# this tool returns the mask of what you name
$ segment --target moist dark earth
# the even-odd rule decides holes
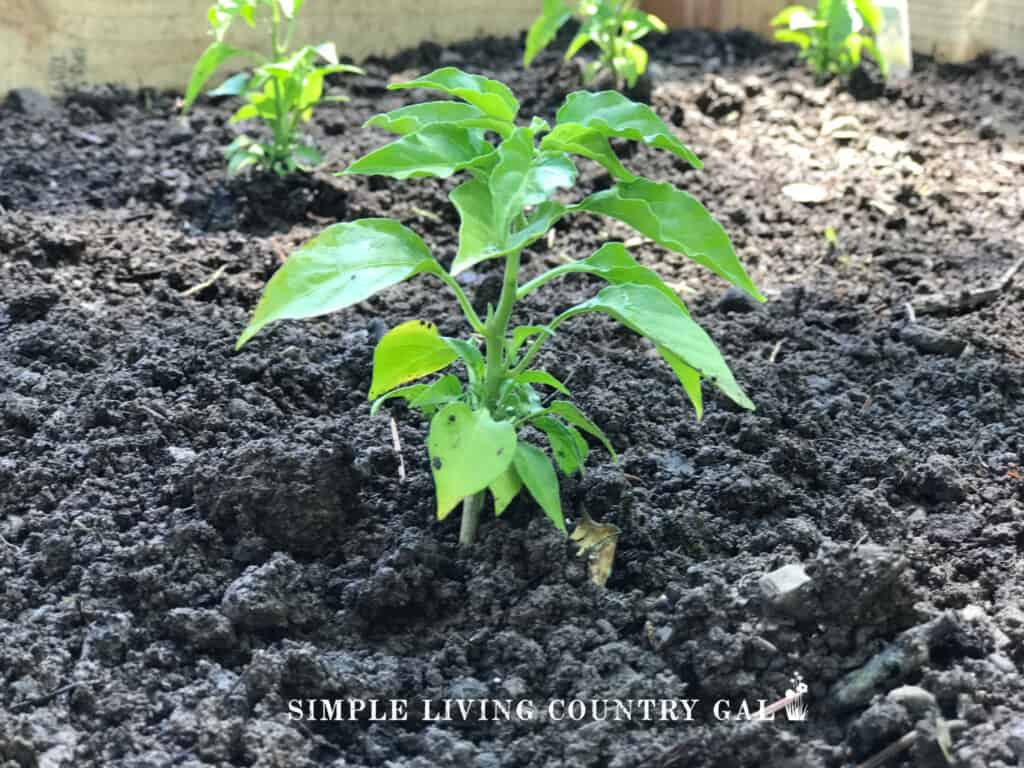
[[[338,178],[332,173],[387,138],[360,125],[371,115],[427,96],[385,85],[447,63],[509,81],[529,113],[551,117],[578,74],[553,51],[523,73],[518,39],[486,39],[447,49],[427,44],[332,86],[354,101],[322,109],[309,130],[328,158],[322,171],[281,181],[258,176],[226,181],[220,149],[235,136],[231,104],[204,102],[182,121],[173,94],[90,87],[48,106],[9,101],[0,116],[0,766],[84,766],[853,766],[903,738],[911,744],[885,765],[994,767],[1024,765],[1024,276],[1000,280],[1024,255],[1024,69],[998,56],[955,67],[920,58],[909,82],[885,85],[870,72],[820,86],[788,52],[747,34],[687,31],[653,40],[653,107],[707,163],[700,173],[654,150],[618,147],[633,170],[692,191],[723,223],[768,303],[754,306],[702,269],[608,221],[575,217],[524,254],[526,277],[618,238],[680,290],[759,408],[743,413],[708,388],[702,422],[650,344],[603,319],[565,325],[540,362],[568,385],[622,453],[618,465],[596,448],[585,476],[562,481],[563,506],[622,529],[613,575],[604,589],[589,582],[585,563],[531,502],[520,500],[499,520],[485,520],[477,546],[457,547],[457,520],[435,521],[423,422],[398,404],[371,420],[366,399],[375,339],[409,318],[433,319],[448,336],[465,332],[442,285],[422,277],[330,318],[278,324],[237,353],[232,348],[266,281],[292,249],[334,221],[384,215],[406,222],[448,263],[456,250],[457,216],[444,195],[454,182]],[[544,714],[551,700],[700,699],[691,723],[590,717],[554,722]],[[407,722],[289,720],[289,700],[310,698],[409,699]],[[539,714],[531,719],[425,721],[421,701],[447,698],[533,700]],[[541,321],[596,292],[594,281],[579,275],[531,295],[514,320]],[[778,700],[798,673],[807,684],[805,722],[736,720],[740,701]],[[488,261],[465,279],[481,307],[496,296],[501,264]],[[792,201],[781,188],[799,182],[824,187],[823,203]],[[580,194],[609,186],[608,175],[582,161]],[[387,416],[396,419],[408,479],[401,481]],[[999,286],[982,305],[967,306],[956,294]],[[734,718],[717,720],[711,707],[726,698]],[[936,310],[929,296],[953,292]]]

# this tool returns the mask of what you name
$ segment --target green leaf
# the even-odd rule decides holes
[[[419,410],[429,415],[437,406],[446,404],[460,398],[462,391],[462,384],[456,376],[449,374],[430,384],[415,384],[393,390],[381,396],[372,403],[370,413],[371,417],[376,415],[381,405],[388,400],[399,397],[405,399],[411,408]]]
[[[299,167],[312,168],[324,162],[321,154],[316,148],[309,145],[299,144],[293,149],[292,154],[293,159]]]
[[[587,91],[579,91],[569,95],[557,114],[557,124],[577,124],[594,129],[606,137],[616,137],[642,142],[652,147],[667,150],[690,163],[696,169],[702,168],[703,164],[691,150],[676,138],[669,128],[650,107],[633,102],[617,91],[605,91],[594,93]]]
[[[509,88],[500,82],[477,75],[468,74],[454,67],[444,67],[410,82],[390,84],[389,90],[417,88],[423,88],[442,91],[472,104],[488,114],[503,121],[510,122],[514,120],[520,106]]]
[[[507,341],[507,346],[509,358],[514,358],[524,343],[532,337],[542,333],[550,337],[555,335],[555,332],[546,326],[529,325],[516,327],[512,333],[512,338]]]
[[[656,345],[657,351],[674,372],[687,395],[694,407],[698,421],[702,418],[703,410],[703,403],[701,385],[701,376],[699,372],[688,365],[662,345]]]
[[[445,338],[444,340],[449,346],[465,364],[470,385],[475,387],[482,384],[485,370],[485,360],[479,349],[472,343],[461,339]]]
[[[370,218],[332,225],[293,253],[267,284],[250,322],[239,338],[236,348],[240,347],[268,323],[284,319],[302,319],[326,314],[357,304],[377,292],[422,272],[439,273],[441,269],[422,240],[413,232],[394,220]]]
[[[543,137],[540,145],[543,150],[551,150],[571,153],[599,163],[617,180],[628,181],[635,181],[637,177],[630,173],[623,165],[613,150],[606,136],[595,129],[574,123],[558,125],[548,134]]]
[[[522,212],[529,184],[529,175],[534,154],[533,135],[527,128],[519,128],[507,139],[502,142],[497,149],[498,163],[491,173],[488,184],[492,203],[492,215],[493,227],[499,246],[508,240],[510,223]]]
[[[563,61],[568,61],[574,57],[588,42],[591,42],[591,34],[587,31],[581,31],[573,38],[563,56]]]
[[[562,313],[552,324],[557,326],[569,318],[586,312],[597,311],[608,314],[628,328],[663,347],[708,379],[726,395],[741,407],[754,410],[753,404],[736,382],[731,371],[707,333],[680,309],[678,305],[653,287],[640,285],[626,284],[606,287],[595,297]]]
[[[432,124],[382,147],[353,162],[342,174],[382,175],[400,179],[430,176],[445,178],[472,165],[493,152],[493,147],[476,131],[447,124]]]
[[[206,83],[223,62],[234,57],[251,54],[247,51],[233,47],[218,41],[211,43],[200,57],[194,67],[187,87],[183,103],[182,110],[187,111],[192,105]]]
[[[854,0],[857,11],[873,34],[877,35],[881,32],[884,21],[884,16],[879,8],[873,0]]]
[[[527,34],[523,62],[523,67],[529,67],[536,56],[554,40],[560,28],[566,24],[573,16],[572,9],[562,0],[544,0],[542,15],[534,21]]]
[[[802,51],[806,51],[811,44],[811,40],[810,36],[803,32],[790,30],[779,30],[774,33],[774,37],[777,41],[785,43],[791,43],[797,45]]]
[[[516,432],[511,422],[495,422],[485,408],[474,412],[466,403],[457,402],[445,406],[431,420],[428,438],[428,450],[436,492],[438,518],[443,520],[462,499],[485,489],[505,472],[517,454]]]
[[[503,474],[490,484],[489,488],[494,500],[495,517],[499,517],[519,493],[522,487],[522,481],[515,469],[514,465],[510,465]]]
[[[549,200],[558,189],[571,189],[576,183],[577,170],[572,160],[560,152],[545,152],[535,157],[527,174],[527,184],[524,200],[525,206],[533,206]]]
[[[442,339],[433,323],[421,320],[412,320],[393,328],[380,339],[374,351],[372,382],[368,396],[372,401],[393,388],[443,369],[452,363],[457,357],[457,353]]]
[[[615,461],[618,461],[618,456],[604,432],[598,427],[572,402],[558,400],[551,403],[547,410],[565,419],[569,423],[579,428],[598,439]]]
[[[499,230],[494,217],[494,209],[490,189],[485,179],[472,178],[450,191],[449,197],[460,214],[459,249],[450,271],[453,276],[482,261],[503,256],[514,250],[521,250],[539,239],[569,209],[553,201],[540,204],[527,219],[527,226],[511,234]]]
[[[377,127],[390,132],[402,135],[414,133],[428,125],[439,123],[455,123],[484,116],[483,112],[470,104],[451,101],[438,101],[410,105],[393,111],[376,115],[365,123],[363,127]]]
[[[552,388],[567,396],[572,395],[562,382],[549,373],[541,370],[527,370],[515,377],[516,383],[541,384]]]
[[[229,124],[234,124],[249,119],[259,117],[259,111],[256,105],[249,103],[239,108],[229,119]]]
[[[793,30],[797,30],[809,28],[816,26],[813,11],[803,6],[797,5],[787,7],[777,14],[770,22],[772,26],[783,26]]]
[[[278,2],[283,12],[289,19],[294,18],[295,14],[300,10],[305,0],[275,0]]]
[[[644,179],[631,183],[620,183],[610,189],[592,195],[581,202],[576,208],[609,216],[624,222],[664,247],[682,254],[703,265],[761,302],[765,299],[746,273],[736,256],[728,236],[725,231],[700,202],[687,193],[667,183],[658,184]]]
[[[548,438],[551,452],[564,475],[568,476],[581,469],[589,452],[589,447],[579,433],[572,427],[565,424],[557,419],[545,415],[531,419],[530,423],[545,433]]]
[[[588,258],[557,267],[523,286],[519,292],[520,298],[541,285],[561,275],[572,273],[586,273],[598,276],[613,284],[621,284],[630,283],[650,286],[658,290],[677,304],[685,312],[689,313],[684,302],[672,288],[665,284],[660,276],[652,270],[639,264],[622,243],[611,242],[604,245]]]
[[[247,73],[243,72],[234,75],[226,80],[218,87],[208,92],[209,96],[214,97],[239,96],[246,91],[252,77]]]
[[[827,10],[826,25],[827,43],[831,58],[835,57],[844,48],[847,38],[854,30],[854,20],[846,0],[832,0],[828,5]]]
[[[558,480],[553,466],[543,451],[527,443],[520,442],[516,444],[514,466],[523,483],[548,517],[561,532],[567,533],[562,512]]]

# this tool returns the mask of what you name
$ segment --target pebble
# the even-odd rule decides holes
[[[5,101],[5,106],[13,111],[32,116],[39,116],[54,112],[54,103],[44,94],[32,88],[18,88],[10,91]]]
[[[912,685],[905,685],[892,689],[887,695],[887,699],[901,705],[909,711],[914,717],[918,718],[937,708],[937,702],[934,695],[921,687]]]
[[[723,294],[719,300],[717,306],[718,311],[722,313],[748,313],[760,309],[760,304],[754,298],[741,289],[733,286],[728,288]]]
[[[926,354],[934,354],[952,356],[959,356],[967,346],[966,342],[946,333],[915,324],[906,326],[900,330],[900,339],[920,352]]]
[[[812,581],[801,564],[789,564],[766,574],[759,581],[759,585],[763,595],[776,607],[790,612],[802,602],[808,586]]]

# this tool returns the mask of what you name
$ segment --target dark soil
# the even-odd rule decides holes
[[[650,345],[605,321],[567,326],[542,361],[570,386],[622,452],[618,466],[597,451],[586,477],[563,483],[564,506],[622,528],[615,570],[605,590],[592,585],[573,549],[528,502],[483,525],[478,546],[458,549],[456,521],[434,522],[423,423],[395,405],[409,479],[400,483],[387,417],[367,418],[372,343],[388,327],[411,318],[434,318],[449,335],[462,332],[439,285],[422,279],[329,319],[277,325],[236,354],[232,347],[265,282],[292,247],[335,220],[392,215],[422,233],[442,260],[454,256],[457,222],[442,183],[332,177],[331,172],[384,139],[361,122],[424,95],[383,90],[387,80],[448,62],[508,80],[529,112],[551,116],[574,77],[554,50],[523,74],[516,40],[485,40],[447,50],[428,45],[390,62],[370,61],[368,78],[346,81],[353,103],[323,110],[313,130],[330,163],[325,172],[287,180],[225,180],[219,149],[231,140],[230,105],[203,104],[181,123],[170,95],[91,88],[40,117],[0,110],[0,766],[34,766],[845,766],[859,763],[916,728],[917,743],[887,765],[946,766],[936,735],[949,732],[954,765],[984,768],[1024,764],[1024,308],[1024,275],[981,308],[909,317],[905,306],[930,293],[987,287],[1024,255],[1024,78],[1019,64],[994,58],[955,68],[922,61],[909,84],[884,87],[868,76],[819,88],[788,53],[743,34],[682,33],[661,38],[654,47],[654,105],[707,163],[699,174],[664,155],[638,149],[628,160],[638,171],[689,188],[723,221],[769,304],[755,309],[696,266],[643,242],[633,252],[679,286],[759,407],[742,413],[711,392],[700,424]],[[423,722],[419,700],[445,698],[550,699],[701,699],[693,721]],[[410,699],[409,722],[290,722],[290,698]],[[574,219],[526,255],[529,275],[631,232],[601,220]],[[809,684],[807,722],[716,721],[714,700],[777,700],[797,672]],[[542,319],[596,290],[581,277],[534,294],[518,320]],[[825,185],[830,199],[813,207],[788,200],[780,188],[801,181]],[[481,301],[494,289],[500,265],[489,262],[468,278]],[[600,169],[583,169],[587,190],[610,183]]]

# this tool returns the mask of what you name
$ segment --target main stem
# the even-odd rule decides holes
[[[496,418],[495,410],[500,396],[501,385],[506,375],[505,342],[509,320],[517,297],[520,253],[515,251],[506,258],[504,281],[497,309],[493,312],[485,326],[486,351],[485,396],[485,405]],[[465,546],[475,543],[479,526],[480,518],[487,491],[481,491],[463,499],[459,544]]]

